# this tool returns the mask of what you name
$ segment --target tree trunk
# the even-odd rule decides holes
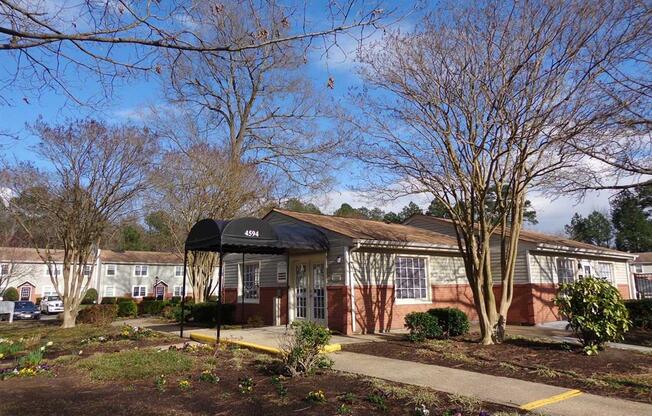
[[[62,323],[61,328],[72,328],[76,326],[76,319],[79,311],[72,309],[64,303],[64,310],[62,313]]]

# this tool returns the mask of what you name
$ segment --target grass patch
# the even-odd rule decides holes
[[[455,361],[472,364],[477,362],[477,360],[469,356],[464,353],[458,352],[442,352],[441,354],[444,359]]]
[[[543,366],[541,366],[531,371],[532,373],[542,377],[551,378],[557,378],[563,375],[559,372],[550,368]]]
[[[515,371],[519,370],[519,367],[507,362],[499,362],[499,367],[511,371]]]
[[[438,405],[439,400],[436,394],[426,389],[413,386],[394,385],[379,379],[371,379],[370,383],[372,387],[381,393],[381,396],[389,398],[393,400],[404,400],[411,404],[419,406],[423,404],[428,407]]]
[[[175,374],[190,370],[193,365],[193,357],[178,351],[134,350],[108,354],[100,354],[94,355],[78,363],[78,367],[88,371],[91,379],[104,381],[113,380],[140,380],[162,375]]]
[[[454,406],[460,408],[465,414],[466,412],[471,413],[478,412],[480,409],[482,404],[480,400],[476,398],[457,394],[449,395],[449,399]]]
[[[80,324],[73,328],[62,328],[52,323],[42,323],[42,324],[20,327],[4,326],[0,327],[0,338],[7,338],[15,341],[23,337],[26,349],[30,349],[38,345],[51,341],[53,344],[50,350],[60,351],[79,347],[81,340],[98,336],[106,336],[118,333],[120,329],[116,327]]]

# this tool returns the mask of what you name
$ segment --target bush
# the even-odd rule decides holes
[[[101,304],[97,305],[93,305],[83,309],[79,313],[77,319],[77,323],[81,323],[99,325],[109,325],[118,315],[118,306],[115,304]]]
[[[137,305],[135,301],[131,300],[123,300],[118,303],[118,317],[133,317],[137,316]]]
[[[555,299],[555,303],[559,308],[560,313],[568,319],[570,327],[584,346],[584,351],[589,355],[597,354],[598,350],[603,348],[605,342],[621,341],[624,334],[631,326],[627,309],[618,290],[607,281],[596,277],[588,276],[571,283],[562,285]]]
[[[470,327],[468,316],[462,311],[456,308],[433,308],[428,311],[429,314],[437,318],[438,323],[442,330],[445,337],[453,337],[468,334]]]
[[[631,300],[625,301],[625,305],[628,311],[631,320],[634,327],[642,329],[652,329],[652,299],[643,299],[639,300]]]
[[[100,304],[107,305],[117,304],[117,298],[115,297],[103,297]]]
[[[443,332],[436,317],[426,312],[412,312],[405,316],[405,325],[410,331],[408,338],[413,342],[422,342],[428,339],[433,339],[442,336]]]
[[[82,304],[87,305],[91,305],[97,303],[98,295],[97,289],[91,288],[86,291],[86,292],[82,300]]]
[[[146,300],[148,301],[143,301],[138,304],[139,314],[158,315],[160,314],[164,307],[170,303],[168,301],[160,300]]]
[[[13,287],[7,287],[3,293],[2,296],[4,301],[18,301],[19,299],[19,295],[17,289]]]
[[[320,353],[323,349],[330,341],[331,335],[328,329],[313,322],[309,321],[296,321],[292,323],[290,331],[287,332],[281,343],[281,354],[285,370],[289,376],[294,376],[307,373],[314,371],[322,361]]]

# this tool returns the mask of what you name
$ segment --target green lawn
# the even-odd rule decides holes
[[[181,373],[189,371],[193,366],[194,360],[190,355],[177,351],[160,351],[153,349],[145,350],[128,350],[112,354],[97,354],[79,362],[78,367],[83,370],[87,370],[90,377],[95,380],[142,380],[155,377]]]

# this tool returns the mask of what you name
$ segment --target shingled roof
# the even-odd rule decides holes
[[[522,241],[534,243],[538,245],[544,245],[564,247],[583,250],[595,251],[623,256],[624,255],[629,255],[633,256],[633,254],[582,242],[577,241],[562,237],[528,230],[522,229],[520,233],[519,241]],[[409,218],[419,217],[426,218],[433,221],[437,221],[453,225],[452,221],[448,219],[424,215],[422,214],[416,214]],[[500,228],[498,228],[495,233],[500,233]]]
[[[635,260],[633,260],[633,263],[652,263],[652,252],[644,252],[640,253],[633,253],[637,256]]]
[[[115,263],[126,263],[137,264],[141,263],[148,264],[183,264],[183,258],[176,253],[162,252],[130,251],[121,252],[109,250],[101,250],[100,255],[102,262]],[[41,258],[38,254],[36,249],[32,248],[8,247],[0,247],[0,261],[38,263],[42,262]],[[62,250],[50,250],[53,260],[59,263],[63,258]],[[45,256],[45,249],[40,252]]]
[[[457,248],[457,243],[455,239],[449,236],[431,231],[399,224],[390,224],[378,221],[313,214],[297,212],[281,209],[274,209],[265,216],[269,216],[273,211],[295,219],[354,239],[416,244],[437,245]]]

